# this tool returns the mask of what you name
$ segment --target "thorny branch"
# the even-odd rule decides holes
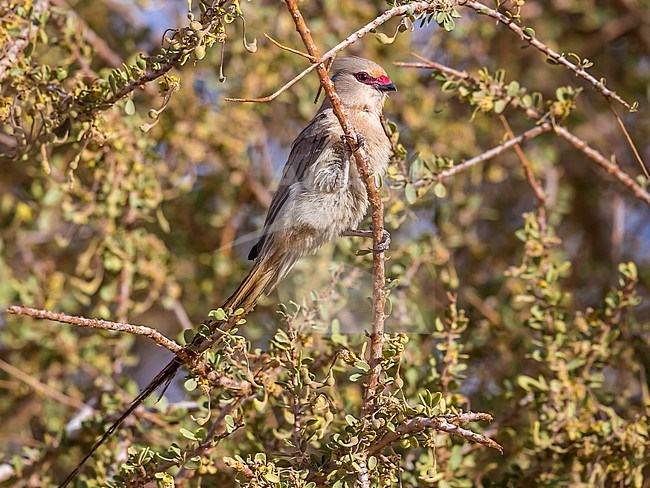
[[[547,225],[546,220],[546,206],[547,198],[541,185],[536,179],[531,165],[518,143],[514,148],[524,170],[527,180],[535,195],[537,200],[538,216],[538,221],[540,225],[540,231],[543,236],[546,236],[546,229]],[[509,137],[514,138],[514,134],[506,118],[502,115],[499,116]]]
[[[479,2],[469,0],[464,3],[459,2],[460,5],[470,8],[480,14],[486,15],[496,20],[514,32],[524,41],[544,54],[556,63],[565,67],[587,81],[598,91],[608,98],[615,100],[620,103],[631,111],[637,110],[625,101],[615,92],[606,88],[604,80],[598,80],[590,74],[583,68],[577,66],[566,58],[563,54],[559,54],[542,42],[534,37],[534,33],[521,28],[513,19]]]
[[[416,188],[420,188],[426,186],[435,181],[441,181],[449,177],[454,176],[467,170],[472,167],[498,156],[517,146],[525,141],[536,137],[545,132],[551,130],[551,124],[541,124],[527,131],[516,137],[514,137],[503,143],[491,149],[486,151],[475,157],[456,165],[451,168],[442,171],[434,176],[423,178],[412,184]]]
[[[49,320],[84,327],[115,331],[144,336],[150,338],[160,346],[163,347],[176,355],[181,359],[185,357],[184,348],[172,340],[159,333],[157,330],[146,326],[134,325],[126,323],[113,322],[101,319],[94,319],[54,312],[47,310],[36,309],[22,306],[9,306],[6,311],[13,314],[28,316],[35,318]]]
[[[417,417],[407,422],[399,427],[393,432],[388,431],[383,437],[370,446],[370,454],[379,454],[384,448],[406,436],[422,432],[428,429],[432,429],[454,435],[485,446],[496,449],[503,453],[503,447],[486,436],[460,427],[460,425],[472,422],[484,421],[491,422],[492,418],[489,414],[469,412],[450,416],[441,416],[429,418],[425,417]]]
[[[350,35],[344,40],[321,56],[315,55],[310,52],[309,55],[314,57],[318,62],[311,65],[293,78],[280,88],[268,96],[260,98],[225,98],[226,101],[239,102],[255,102],[259,103],[272,101],[311,72],[318,69],[321,64],[330,59],[334,58],[338,53],[388,21],[393,18],[408,13],[420,13],[434,11],[437,7],[439,2],[433,2],[421,1],[407,4],[390,9]],[[304,56],[304,52],[300,54]]]
[[[490,414],[478,412],[467,412],[453,415],[442,415],[434,417],[415,417],[405,422],[393,431],[386,430],[384,435],[368,446],[367,451],[368,456],[372,455],[379,456],[383,450],[407,436],[414,435],[429,430],[434,430],[447,433],[487,447],[494,448],[503,454],[503,447],[492,439],[486,436],[461,427],[459,426],[467,423],[483,421],[491,422],[493,418]],[[323,466],[320,472],[313,473],[305,480],[320,485],[326,485],[329,473],[337,469],[337,463],[334,459]]]
[[[557,63],[563,66],[589,82],[594,88],[606,97],[617,101],[633,112],[636,108],[631,106],[615,92],[606,88],[604,81],[599,81],[585,70],[571,62],[563,55],[559,54],[539,40],[533,37],[505,15],[478,2],[472,1],[459,0],[456,5],[468,7],[481,14],[490,16],[507,27],[518,35],[522,39]],[[392,8],[388,10],[369,23],[360,28],[320,57],[316,56],[317,60],[321,63],[334,57],[341,51],[395,17],[407,14],[418,14],[432,12],[439,8],[440,2],[435,1],[431,2],[421,1],[410,3]],[[239,102],[270,102],[276,98],[320,65],[315,63],[308,67],[270,95],[259,98],[225,98],[226,101]],[[283,49],[291,50],[284,46],[278,45]],[[299,55],[305,56],[304,52]],[[277,41],[272,41],[277,45]]]
[[[545,115],[530,107],[526,108],[520,104],[511,104],[512,99],[499,87],[494,85],[490,87],[495,96],[507,101],[511,105],[523,112],[529,118],[538,122],[535,129],[542,128],[548,131],[552,129],[555,133],[566,140],[578,150],[583,153],[635,194],[638,198],[650,206],[650,193],[641,186],[617,164],[613,162],[580,138],[572,133],[565,127],[557,123],[551,123]],[[411,63],[395,62],[395,66],[410,67],[424,69],[432,69],[466,82],[473,86],[479,86],[481,82],[478,78],[470,75],[466,71],[461,72],[434,61],[418,57],[423,61],[418,63]],[[442,179],[447,176],[460,172],[462,167],[474,160],[470,160],[440,173],[433,179]],[[508,149],[522,142],[516,139],[507,140]],[[497,154],[493,154],[492,157],[502,153],[502,151]],[[484,156],[480,154],[477,158]]]
[[[365,391],[363,405],[364,415],[368,415],[372,412],[382,369],[381,363],[384,340],[385,308],[386,299],[385,286],[385,259],[384,252],[379,250],[379,246],[383,238],[384,230],[383,203],[374,182],[374,175],[370,174],[367,154],[362,146],[351,143],[350,148],[353,153],[361,175],[366,185],[370,204],[373,228],[373,262],[373,310],[371,328],[371,348],[370,369]],[[323,88],[332,105],[334,113],[339,121],[348,141],[357,141],[357,135],[342,107],[341,101],[334,88],[334,84],[329,77],[322,58],[321,63],[315,65]],[[318,50],[295,0],[284,0],[294,20],[297,29],[309,54],[318,58]]]

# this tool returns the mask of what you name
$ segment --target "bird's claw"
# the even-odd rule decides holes
[[[365,142],[365,137],[358,133],[354,136],[349,136],[345,134],[341,136],[342,141],[348,144],[352,152],[356,152],[364,146]]]
[[[388,250],[390,246],[391,242],[391,237],[389,232],[385,228],[382,231],[382,238],[378,245],[371,250],[374,252],[384,252]],[[362,237],[366,237],[373,238],[373,230],[365,230],[353,229],[344,232],[340,235],[347,236]]]
[[[383,229],[382,234],[382,238],[380,242],[378,243],[377,247],[372,250],[378,252],[383,252],[388,250],[390,246],[391,242],[391,237],[389,232],[385,229]]]

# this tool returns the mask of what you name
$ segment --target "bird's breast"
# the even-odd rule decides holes
[[[372,111],[359,113],[351,122],[357,131],[364,139],[364,147],[368,155],[370,170],[374,174],[384,175],[390,160],[391,150],[391,144],[385,132],[378,114]]]

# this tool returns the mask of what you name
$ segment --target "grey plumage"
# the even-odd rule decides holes
[[[286,275],[298,259],[317,250],[323,245],[347,230],[356,228],[367,212],[368,202],[365,184],[361,179],[356,164],[328,98],[326,98],[316,115],[294,141],[277,191],[272,200],[260,239],[250,252],[249,259],[254,259],[255,263],[249,275],[225,304],[230,307],[247,309],[253,306],[261,295],[269,293]],[[332,68],[335,87],[352,125],[361,137],[369,159],[371,172],[384,175],[390,158],[391,145],[384,131],[381,119],[386,92],[396,89],[383,69],[374,62],[362,58],[348,57],[335,61]]]
[[[252,269],[233,294],[222,307],[250,311],[261,297],[273,290],[301,257],[314,252],[324,244],[347,230],[355,229],[366,213],[368,206],[366,187],[360,176],[348,145],[343,138],[343,132],[327,97],[317,113],[294,142],[277,191],[272,200],[260,239],[248,257],[255,260]],[[387,91],[394,91],[395,87],[382,68],[374,62],[362,58],[349,57],[334,61],[332,69],[335,88],[352,125],[361,137],[369,159],[370,171],[383,176],[389,163],[391,147],[382,125],[381,116]],[[75,476],[85,462],[138,406],[160,386],[168,384],[181,366],[180,359],[174,358],[149,384],[96,443],[61,486],[66,486]]]

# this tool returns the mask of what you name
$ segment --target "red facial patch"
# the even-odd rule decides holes
[[[388,85],[392,83],[392,82],[389,77],[388,77],[384,75],[377,77],[375,80],[377,84],[382,85]]]

